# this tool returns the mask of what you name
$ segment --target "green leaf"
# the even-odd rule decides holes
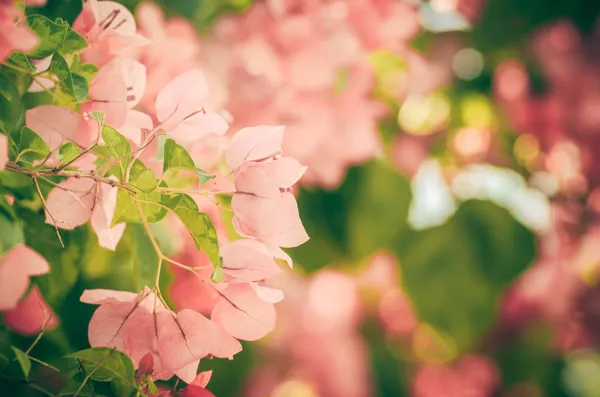
[[[216,283],[220,283],[224,281],[224,276],[222,266],[217,266],[214,270],[211,276],[211,280]]]
[[[92,81],[98,71],[98,67],[92,64],[78,64],[77,67],[72,67],[72,72],[84,78],[85,78],[89,85]]]
[[[68,163],[78,157],[81,153],[79,146],[73,142],[69,142],[71,141],[65,143],[60,147],[58,156],[62,164]]]
[[[16,85],[8,77],[3,74],[0,74],[0,131],[1,131],[8,135],[12,130],[19,119],[22,109],[21,95]]]
[[[102,127],[102,135],[105,145],[96,148],[95,152],[99,153],[103,151],[105,155],[108,154],[107,160],[112,161],[116,161],[117,167],[120,171],[119,179],[123,178],[126,170],[131,160],[131,146],[128,139],[111,126],[104,124]]]
[[[379,160],[374,160],[359,167],[352,167],[342,185],[335,191],[320,189],[302,190],[298,196],[298,204],[303,223],[310,238],[308,242],[290,251],[295,261],[306,270],[313,271],[332,264],[337,266],[352,267],[360,266],[372,253],[387,248],[396,238],[407,230],[408,211],[411,199],[410,185],[407,179],[395,171],[387,164]]]
[[[64,249],[60,244],[54,227],[45,223],[43,212],[38,213],[22,210],[19,214],[23,221],[25,241],[26,245],[30,247],[46,258],[50,265],[52,272],[36,277],[36,282],[47,302],[53,307],[59,307],[73,288],[79,276],[79,264],[84,248],[84,228],[79,228],[72,230],[60,230],[64,245]],[[45,185],[41,184],[42,190]]]
[[[54,54],[59,51],[63,54],[69,54],[84,49],[87,45],[86,39],[69,27],[68,23],[59,19],[55,22],[41,15],[32,15],[28,17],[28,23],[30,27],[39,37],[39,43],[35,50],[28,53],[28,56],[35,59],[42,59]]]
[[[135,372],[133,363],[130,357],[125,354],[113,349],[107,348],[90,348],[85,350],[80,351],[70,354],[65,357],[77,360],[81,363],[87,374],[93,372],[89,379],[102,382],[110,382],[116,380],[123,384],[129,385],[133,385],[135,382],[134,378]]]
[[[158,187],[159,181],[154,174],[153,170],[145,167],[138,171],[134,175],[132,170],[131,183],[137,188],[144,192],[149,193],[153,192]]]
[[[356,260],[366,258],[378,250],[388,245],[394,237],[404,232],[407,228],[407,221],[411,197],[411,191],[409,181],[389,166],[381,161],[374,161],[360,169],[361,182],[359,188],[355,190],[351,206],[348,213],[347,224],[347,248],[351,257]]]
[[[32,364],[27,354],[18,348],[13,346],[11,346],[11,348],[15,354],[16,358],[25,377],[27,379],[30,373]]]
[[[10,216],[6,216],[4,213],[0,212],[0,252],[6,251],[15,246],[24,242],[24,237],[23,230],[20,223],[21,222],[13,221]]]
[[[19,152],[17,157],[22,161],[31,164],[35,160],[40,160],[46,158],[51,151],[45,141],[36,133],[28,127],[23,126],[20,133]]]
[[[164,147],[164,154],[163,173],[172,170],[178,170],[182,169],[197,172],[197,169],[193,160],[185,148],[178,144],[172,139],[168,138],[166,141]]]
[[[182,170],[190,171],[194,173],[198,176],[198,180],[201,185],[209,181],[216,176],[206,172],[196,167],[195,163],[187,150],[182,146],[178,144],[172,139],[168,138],[164,144],[164,149],[163,178],[170,187],[174,185],[170,183],[172,178],[178,178],[167,174],[171,172]]]
[[[167,209],[161,204],[162,196],[160,192],[155,191],[159,181],[155,177],[153,171],[138,161],[132,168],[130,180],[131,184],[141,190],[135,196],[131,193],[119,188],[117,195],[117,203],[112,223],[113,226],[121,222],[132,223],[138,223],[142,222],[139,213],[136,200],[140,201],[140,205],[148,223],[155,223],[161,220],[167,213]]]
[[[197,206],[193,199],[188,195],[182,194],[175,197],[165,202],[165,205],[171,209],[176,214],[186,227],[188,231],[194,239],[198,249],[204,251],[215,267],[218,267],[220,262],[217,233],[210,217],[206,214],[199,211]]]
[[[61,88],[74,97],[77,102],[83,101],[88,96],[88,84],[86,79],[81,76],[72,74],[68,64],[64,58],[59,53],[55,53],[52,58],[49,70],[52,73],[59,79]]]
[[[18,67],[24,70],[28,70],[35,73],[36,69],[24,53],[20,52],[14,52],[8,57],[7,63]]]
[[[469,348],[495,320],[498,309],[499,299],[505,288],[531,263],[535,253],[535,239],[533,233],[514,219],[508,211],[491,203],[482,201],[467,201],[461,205],[453,218],[443,225],[428,229],[407,233],[395,246],[401,266],[402,283],[421,321],[428,323],[454,340],[457,350],[463,351]]]
[[[98,124],[101,128],[104,126],[105,112],[91,112],[89,113],[95,121],[96,120]]]
[[[68,27],[64,41],[59,51],[63,54],[69,54],[77,52],[82,50],[86,48],[88,44],[85,38],[80,34],[76,31],[69,27],[65,21],[64,23]]]
[[[217,176],[216,175],[208,173],[202,169],[196,168],[197,173],[199,177],[199,183],[202,185],[215,178]]]

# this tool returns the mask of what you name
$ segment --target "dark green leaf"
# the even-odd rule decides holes
[[[88,84],[86,79],[81,76],[72,74],[68,64],[61,54],[55,53],[52,58],[52,62],[48,70],[57,77],[60,82],[61,88],[71,95],[72,95],[75,100],[79,102],[83,101],[87,97],[88,91]]]
[[[93,372],[90,378],[97,381],[108,382],[115,380],[125,384],[131,385],[135,384],[134,377],[135,372],[132,360],[125,354],[113,349],[107,348],[92,348],[73,353],[68,355],[67,358],[78,360],[84,368],[87,374]]]
[[[402,270],[402,283],[420,319],[453,338],[459,351],[467,349],[492,323],[496,317],[500,295],[508,285],[527,267],[534,257],[535,240],[533,234],[511,216],[508,211],[489,202],[469,201],[462,204],[453,218],[443,225],[429,229],[407,233],[396,246]]]
[[[6,134],[8,134],[12,131],[20,116],[22,108],[22,104],[19,90],[11,80],[3,74],[0,74],[0,130]]]

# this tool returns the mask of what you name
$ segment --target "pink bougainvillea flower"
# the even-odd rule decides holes
[[[32,249],[24,245],[18,245],[6,251],[0,259],[0,310],[7,310],[16,308],[19,301],[26,292],[29,285],[29,277],[33,276],[45,274],[50,271],[50,267],[47,261],[42,256]]]
[[[126,7],[116,2],[108,1],[87,0],[84,5],[82,11],[73,24],[73,28],[86,37],[89,46],[82,54],[85,60],[95,64],[101,66],[120,56],[127,56],[138,48],[151,44],[148,40],[141,36],[136,34],[136,24],[133,16]]]
[[[263,337],[274,329],[276,320],[276,314],[273,304],[264,301],[260,299],[252,287],[248,284],[232,284],[220,292],[220,296],[216,303],[211,315],[211,319],[223,327],[226,332],[239,339],[251,341],[257,340]]]
[[[89,120],[85,118],[80,114],[72,110],[60,106],[52,105],[43,105],[27,110],[25,115],[26,125],[38,134],[48,145],[51,151],[58,149],[65,141],[71,141],[76,143],[82,148],[88,148],[98,135],[98,126],[95,120]]]
[[[212,375],[212,371],[204,371],[199,373],[189,385],[182,389],[176,392],[176,397],[214,397],[214,394],[207,390],[206,387]]]
[[[159,92],[156,99],[156,116],[163,129],[176,139],[184,143],[194,141],[204,134],[208,133],[224,135],[228,128],[228,124],[221,116],[204,108],[208,95],[208,85],[204,74],[199,70],[195,69],[178,76]]]
[[[250,127],[241,129],[234,135],[231,146],[226,153],[225,157],[227,164],[233,171],[246,162],[261,160],[271,158],[281,153],[281,147],[283,140],[284,126],[258,126],[256,127]]]
[[[44,299],[41,294],[37,285],[34,285],[25,299],[19,302],[17,306],[13,309],[9,310],[3,312],[5,322],[7,327],[23,335],[30,336],[37,335],[40,331],[51,329],[58,325],[58,318],[51,308]]]
[[[248,194],[235,194],[232,200],[232,207],[235,214],[233,221],[237,231],[244,236],[251,236],[267,243],[282,247],[294,247],[304,243],[309,239],[300,219],[298,208],[294,195],[289,192],[281,192],[277,198],[263,198]]]
[[[282,191],[286,191],[299,181],[307,169],[294,159],[289,157],[283,157],[272,161],[249,163],[243,167],[236,173],[235,182],[236,192],[246,194],[252,195],[263,198],[278,198]]]
[[[176,314],[167,309],[147,287],[139,295],[120,291],[98,290],[86,290],[81,298],[82,302],[100,305],[92,317],[89,327],[89,340],[92,347],[102,346],[113,347],[129,355],[137,365],[146,354],[150,353],[153,357],[154,376],[158,379],[167,380],[175,374],[187,383],[192,382],[196,376],[200,359],[209,355],[225,358],[231,357],[241,351],[241,345],[236,339],[226,333],[219,325],[193,310],[183,310]]]
[[[112,218],[113,218],[117,202],[117,193],[118,189],[107,184],[99,184],[98,189],[97,200],[91,218],[91,225],[98,237],[99,245],[110,250],[115,250],[118,243],[123,235],[126,225],[125,223],[120,223],[111,227]]]
[[[153,129],[153,122],[151,117],[144,113],[136,110],[128,110],[124,124],[119,128],[119,132],[128,138],[134,147],[140,147],[144,140],[145,135]]]
[[[13,3],[0,6],[0,24],[2,28],[0,31],[0,62],[4,62],[12,52],[17,51],[27,52],[33,50],[38,44],[39,39],[36,34],[29,29],[22,13]]]
[[[96,200],[97,190],[97,186],[96,182],[90,179],[76,178],[69,178],[56,186],[49,194],[46,200],[46,222],[60,228],[70,230],[82,225],[89,221],[92,216]]]
[[[225,244],[220,247],[220,253],[223,259],[223,272],[226,277],[226,281],[232,281],[237,280],[241,282],[248,282],[266,279],[281,273],[281,270],[275,261],[273,257],[280,257],[285,260],[290,259],[283,251],[275,252],[265,244],[257,240],[249,239],[239,239]]]
[[[8,150],[8,140],[6,136],[1,134],[0,135],[0,169],[3,169],[7,163],[9,159]]]
[[[89,112],[95,111],[100,112],[105,112],[105,122],[115,128],[119,128],[126,122],[128,110],[136,105],[142,97],[145,87],[145,66],[138,62],[130,59],[122,58],[116,58],[101,68],[96,75],[89,88],[89,96],[90,100],[82,105],[82,110]]]

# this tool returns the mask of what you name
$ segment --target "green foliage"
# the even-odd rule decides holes
[[[17,362],[18,362],[23,374],[27,380],[27,377],[28,379],[30,373],[32,364],[30,359],[25,352],[24,352],[18,348],[13,346],[10,347],[13,351],[15,355]]]
[[[49,71],[57,77],[60,82],[61,87],[75,99],[75,101],[80,102],[86,98],[88,94],[88,83],[85,77],[71,71],[67,62],[60,53],[54,53],[49,69]]]
[[[113,349],[105,348],[91,348],[67,355],[68,359],[75,360],[81,367],[82,372],[89,376],[89,380],[99,382],[110,382],[113,393],[117,396],[130,396],[135,390],[135,382],[134,378],[135,372],[132,360],[126,355]]]
[[[473,346],[480,335],[490,327],[497,315],[498,301],[503,291],[533,260],[535,252],[535,239],[532,233],[512,217],[508,211],[489,202],[469,201],[462,204],[452,219],[440,226],[424,230],[410,232],[401,239],[396,247],[402,273],[402,283],[420,319],[432,325],[439,331],[453,339],[460,352]]]
[[[204,251],[215,267],[220,266],[220,260],[218,244],[218,239],[216,231],[211,219],[208,215],[199,211],[197,206],[193,199],[189,196],[184,194],[179,194],[165,202],[165,206],[169,208],[176,214],[186,227],[193,238],[198,249]],[[218,273],[215,277],[219,279]]]
[[[4,73],[0,73],[0,131],[7,135],[13,130],[21,114],[22,110],[21,94],[20,94],[19,90],[12,80]]]
[[[196,167],[195,163],[191,156],[185,148],[169,138],[165,142],[164,147],[163,180],[171,187],[178,187],[178,178],[182,178],[176,173],[179,171],[188,171],[197,176],[199,184],[203,184],[216,177]]]
[[[39,43],[36,49],[29,53],[28,56],[34,59],[42,59],[59,52],[62,54],[69,54],[83,49],[88,46],[85,38],[71,28],[68,23],[58,18],[54,22],[47,18],[41,15],[32,15],[28,17],[28,23],[30,27],[39,37]]]
[[[290,250],[296,262],[308,270],[315,270],[332,263],[350,267],[358,266],[360,262],[376,251],[387,248],[397,236],[404,233],[407,227],[408,210],[411,198],[410,187],[408,181],[382,161],[375,160],[363,166],[350,169],[345,181],[339,189],[335,191],[316,189],[312,191],[302,190],[298,198],[299,207],[303,222],[311,239],[306,244]]]
[[[20,133],[20,139],[18,153],[16,157],[21,163],[25,163],[25,166],[32,165],[35,160],[41,160],[47,157],[50,153],[50,149],[44,140],[32,130],[29,127],[23,126]]]

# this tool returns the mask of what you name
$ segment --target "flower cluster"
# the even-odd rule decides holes
[[[90,223],[101,247],[117,252],[129,223],[142,224],[154,248],[158,263],[155,284],[139,292],[94,289],[84,291],[80,301],[98,306],[89,325],[89,342],[92,347],[110,347],[127,354],[139,370],[154,379],[167,380],[174,375],[201,390],[211,377],[197,371],[200,359],[207,357],[231,358],[243,348],[237,339],[257,340],[275,328],[275,312],[273,304],[283,299],[283,292],[264,286],[264,280],[281,271],[275,257],[291,265],[291,258],[279,247],[295,247],[309,240],[299,217],[296,201],[290,190],[307,169],[291,157],[281,157],[284,127],[264,125],[241,129],[232,136],[224,153],[221,147],[212,147],[204,140],[208,136],[224,136],[230,128],[225,118],[209,108],[209,84],[201,69],[175,70],[155,66],[157,48],[168,47],[151,21],[156,11],[152,6],[140,10],[144,35],[139,33],[133,15],[121,4],[111,1],[87,0],[72,28],[38,17],[38,23],[56,24],[75,39],[77,51],[64,44],[48,51],[43,32],[39,40],[23,22],[7,16],[1,23],[6,36],[3,61],[15,50],[24,51],[17,65],[13,54],[6,65],[21,73],[23,64],[35,71],[27,91],[34,93],[49,93],[53,101],[27,109],[16,154],[5,135],[0,135],[0,165],[9,172],[26,174],[33,181],[45,213],[46,222],[54,227],[62,245],[61,230],[73,230]],[[30,277],[51,272],[48,261],[26,245],[17,245],[0,257],[0,308],[9,327],[28,335],[56,325],[58,320],[35,285],[23,301]],[[168,263],[199,280],[217,296],[209,318],[192,308],[174,312],[167,306],[159,287],[161,264]],[[184,264],[165,255],[148,227],[168,216],[169,222],[178,222],[193,241],[195,252],[208,258],[209,277],[203,278],[193,264]],[[223,199],[230,195],[232,216],[238,239],[219,244],[217,229]],[[201,212],[196,198],[208,199],[213,207]],[[12,5],[1,8],[3,13],[19,13]]]
[[[211,36],[202,40],[208,55],[204,62],[233,94],[229,96],[226,107],[233,117],[235,125],[259,123],[286,124],[287,132],[283,145],[285,151],[309,167],[302,183],[335,188],[343,179],[346,168],[374,157],[380,149],[380,141],[377,129],[378,120],[387,112],[384,105],[370,98],[375,76],[367,57],[372,50],[383,48],[398,52],[407,51],[405,42],[420,30],[415,7],[404,2],[363,0],[341,1],[273,1],[256,1],[243,15],[224,17],[218,20]]]

